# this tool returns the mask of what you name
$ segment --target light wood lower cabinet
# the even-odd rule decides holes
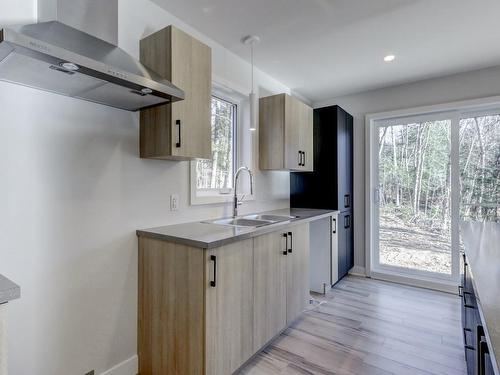
[[[199,249],[140,236],[139,240],[138,339],[139,373],[143,375],[176,374],[204,374],[205,302],[204,298],[206,286],[204,273],[205,263],[204,253]]]
[[[201,249],[145,237],[139,236],[139,297],[138,346],[140,375],[181,374],[228,375],[234,372],[300,315],[309,299],[309,223],[289,226],[276,232],[237,242],[214,249]]]
[[[297,318],[305,308],[310,296],[309,291],[309,225],[301,225],[290,229],[288,233],[289,250],[287,258],[287,289],[286,318],[287,324],[289,324]]]
[[[285,232],[275,232],[254,238],[254,303],[253,307],[254,321],[254,346],[255,352],[268,342],[279,332],[285,328],[286,324],[286,312],[287,286],[286,282],[287,250],[286,245]]]
[[[206,251],[206,292],[205,296],[206,306],[206,373],[215,375],[220,374],[231,374],[241,366],[254,353],[253,340],[253,319],[252,308],[254,291],[252,287],[253,283],[253,240],[249,239],[212,250]]]

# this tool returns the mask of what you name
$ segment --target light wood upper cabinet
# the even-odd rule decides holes
[[[206,292],[206,375],[212,375],[231,374],[253,355],[254,351],[253,340],[253,282],[254,278],[253,269],[253,239],[243,241],[231,244],[212,250],[206,251],[206,278],[205,282]]]
[[[297,99],[286,94],[279,94],[259,99],[259,152],[260,168],[264,170],[280,170],[313,171],[313,109]]]
[[[140,47],[141,62],[178,87],[185,91],[185,100],[141,111],[140,122],[140,154],[142,158],[185,160],[198,158],[211,159],[211,88],[212,76],[211,49],[207,46],[184,32],[172,26],[169,26],[141,40]]]

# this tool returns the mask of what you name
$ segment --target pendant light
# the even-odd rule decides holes
[[[257,103],[256,96],[254,92],[254,46],[260,42],[260,37],[253,35],[248,35],[242,39],[242,43],[246,45],[250,45],[251,51],[251,93],[249,94],[250,108],[250,126],[249,131],[255,131],[257,126]]]

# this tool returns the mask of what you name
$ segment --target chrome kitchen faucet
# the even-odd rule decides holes
[[[242,204],[243,197],[239,202],[237,195],[237,184],[240,172],[245,171],[249,172],[250,180],[250,191],[253,196],[253,174],[251,170],[247,167],[240,167],[236,172],[234,176],[234,180],[233,187],[234,191],[233,206],[233,217],[237,217],[238,215],[238,206]]]

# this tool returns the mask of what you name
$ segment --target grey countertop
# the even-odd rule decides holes
[[[492,356],[494,368],[496,366],[496,374],[500,374],[499,370],[500,368],[500,223],[463,222],[461,225],[461,233],[470,269],[473,276],[473,284],[486,326],[485,328],[490,347],[494,352]]]
[[[16,284],[0,274],[0,304],[3,304],[9,301],[16,299],[20,297],[20,287]]]
[[[336,211],[312,209],[283,209],[273,211],[263,212],[258,214],[266,214],[296,216],[297,218],[286,221],[260,227],[234,227],[203,222],[196,222],[172,225],[142,230],[137,230],[137,235],[178,243],[194,247],[205,248],[212,248],[219,247],[234,242],[254,237],[259,235],[276,231],[283,227],[296,223],[304,223],[330,216]]]

